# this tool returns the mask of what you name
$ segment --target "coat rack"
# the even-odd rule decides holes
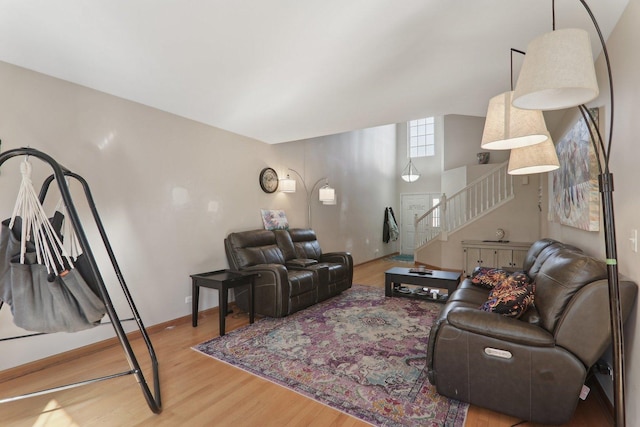
[[[68,217],[75,232],[82,252],[85,256],[93,279],[97,283],[101,298],[104,302],[109,318],[129,364],[130,369],[126,371],[34,392],[12,397],[0,399],[0,403],[4,403],[64,390],[105,380],[112,379],[127,375],[134,375],[152,412],[161,413],[161,400],[158,369],[158,363],[154,349],[129,291],[117,262],[98,213],[87,182],[80,176],[63,167],[51,157],[40,151],[30,148],[18,148],[0,154],[0,166],[8,159],[18,156],[29,156],[37,158],[49,164],[53,170],[53,174],[44,181],[39,196],[42,203],[53,180],[57,182],[62,199],[66,207]],[[144,340],[150,357],[153,376],[154,393],[152,393],[146,381],[131,345],[113,305],[76,211],[67,183],[66,177],[72,178],[80,182],[98,230],[125,297],[131,310],[133,318],[124,320],[135,320],[140,333]],[[17,337],[7,338],[12,339],[35,336],[41,334],[30,334]]]

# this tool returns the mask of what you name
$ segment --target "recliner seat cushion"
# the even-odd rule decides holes
[[[290,288],[290,297],[300,295],[315,289],[314,280],[314,276],[313,272],[305,270],[288,270],[288,279],[291,285]]]
[[[277,246],[275,234],[271,231],[267,230],[252,231],[232,233],[227,237],[227,254],[234,269],[243,269],[252,266],[262,264],[284,264],[285,260],[281,249]]]
[[[545,261],[536,277],[536,303],[541,319],[542,326],[548,331],[553,333],[559,319],[562,315],[567,305],[576,292],[586,284],[598,280],[607,278],[607,271],[605,263],[601,261],[569,248],[561,248]]]
[[[300,258],[319,259],[322,255],[322,251],[314,231],[309,229],[290,229],[289,233],[295,249],[295,258]]]
[[[556,244],[556,245],[561,243],[551,238],[545,238],[537,241],[532,244],[527,253],[523,262],[523,270],[528,271],[533,265],[541,252],[546,248],[551,245]]]

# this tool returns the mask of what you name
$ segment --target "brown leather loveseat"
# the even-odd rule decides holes
[[[292,229],[288,230],[255,230],[231,233],[224,241],[227,258],[231,269],[239,271],[247,271],[260,273],[255,282],[255,312],[270,317],[283,317],[310,306],[338,294],[352,286],[353,272],[353,261],[351,255],[346,252],[323,253],[314,231],[310,229]],[[248,310],[248,289],[235,289],[236,302],[241,309]]]
[[[584,254],[580,249],[549,239],[542,239],[532,245],[524,262],[523,269],[535,283],[534,304],[518,319],[491,312],[478,309],[487,299],[489,290],[476,287],[468,278],[451,295],[430,333],[427,357],[427,371],[429,380],[442,395],[534,422],[549,424],[560,424],[569,421],[575,410],[581,391],[589,370],[601,356],[611,342],[608,297],[607,269],[604,262]],[[620,277],[620,288],[623,318],[626,319],[635,303],[637,284]]]

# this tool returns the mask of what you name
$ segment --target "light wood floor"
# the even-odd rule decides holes
[[[55,393],[21,400],[0,405],[0,425],[5,426],[277,426],[362,426],[368,425],[354,418],[245,372],[195,352],[189,347],[219,335],[216,309],[201,314],[198,328],[192,328],[189,317],[148,329],[160,363],[163,412],[157,416],[150,411],[134,378],[129,376]],[[73,351],[71,361],[60,355],[28,366],[38,371],[26,375],[24,368],[0,372],[0,398],[47,388],[99,376],[128,370],[122,351],[116,346],[103,348],[94,345],[83,351]],[[580,403],[573,420],[566,426],[597,427],[614,425],[596,395],[592,393],[588,400]],[[354,283],[384,287],[384,271],[393,266],[407,266],[407,264],[380,260],[355,267]],[[509,427],[520,420],[476,407],[470,407],[466,427]],[[131,341],[143,366],[148,383],[152,384],[145,350],[139,339]],[[227,318],[227,331],[248,324],[248,314],[236,313]]]

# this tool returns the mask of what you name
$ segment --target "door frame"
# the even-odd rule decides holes
[[[414,254],[415,250],[415,247],[411,248],[405,248],[406,243],[405,234],[407,228],[405,222],[404,224],[405,218],[405,201],[404,203],[405,197],[414,196],[423,196],[428,198],[427,206],[428,205],[430,209],[433,205],[433,199],[442,197],[442,193],[424,192],[418,192],[414,193],[400,193],[400,225],[400,245],[399,249],[401,254]],[[406,251],[410,249],[407,253]]]

